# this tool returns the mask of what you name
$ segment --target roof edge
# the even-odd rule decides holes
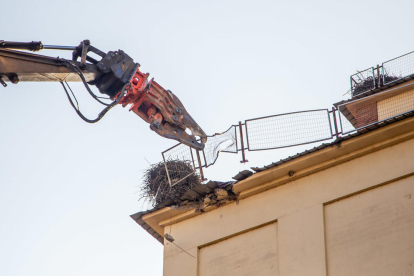
[[[239,195],[239,199],[243,199],[298,179],[368,154],[382,149],[414,138],[414,117],[404,119],[365,133],[353,136],[346,140],[340,138],[323,148],[291,160],[275,167],[264,170],[234,184],[233,187],[233,192]],[[200,215],[193,210],[177,210],[169,207],[136,213],[130,217],[155,238],[163,244],[163,227]],[[216,209],[217,208],[207,208],[206,212]]]
[[[239,199],[241,199],[275,187],[311,174],[340,164],[373,152],[410,139],[414,138],[414,118],[408,118],[403,120],[346,140],[341,140],[337,143],[333,143],[329,146],[280,165],[255,174],[248,178],[233,185],[233,191],[240,194]]]

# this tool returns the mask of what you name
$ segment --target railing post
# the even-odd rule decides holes
[[[378,79],[378,83],[376,88],[382,87],[381,86],[381,80],[380,67],[381,66],[377,65],[377,69]]]
[[[352,98],[354,93],[353,92],[354,89],[353,86],[353,81],[354,81],[352,77],[352,74],[350,77],[351,94],[351,96]]]
[[[242,124],[240,120],[239,122],[240,137],[241,143],[242,157],[242,161],[239,162],[244,163],[248,162],[249,161],[245,159],[244,143],[243,136]]]
[[[206,168],[208,168],[210,166],[207,162],[205,154],[205,152],[203,149],[203,157],[205,164]]]
[[[203,182],[205,180],[203,172],[201,160],[200,155],[198,150],[196,150],[197,158],[198,160],[200,175]]]
[[[169,173],[166,161],[163,152],[162,154],[164,163],[167,175],[168,181],[171,188],[172,184]]]
[[[196,171],[196,169],[193,153],[193,151],[190,147],[191,159],[192,157],[193,167],[194,171]]]
[[[336,112],[335,114],[336,110],[335,107],[332,107],[333,119],[335,128],[335,132],[336,138],[339,138],[338,127],[337,127]]]

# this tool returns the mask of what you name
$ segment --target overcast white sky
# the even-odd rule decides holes
[[[12,0],[2,2],[0,39],[14,41],[41,41],[45,44],[76,45],[83,39],[90,39],[93,45],[104,51],[122,49],[141,64],[141,71],[150,73],[162,86],[178,95],[191,115],[208,134],[224,131],[231,125],[250,118],[309,109],[331,108],[333,103],[348,98],[344,94],[349,88],[349,76],[353,73],[414,50],[412,1],[105,1],[45,1]],[[149,130],[149,126],[136,115],[119,106],[111,110],[101,122],[91,125],[82,121],[71,108],[59,83],[22,83],[0,88],[1,103],[0,114],[0,275],[62,276],[69,275],[162,275],[163,247],[128,216],[143,209],[137,195],[143,172],[149,166],[144,157],[152,163],[162,160],[160,152],[177,143],[161,137]],[[313,146],[247,153],[248,164],[240,164],[241,155],[222,154],[216,164],[205,172],[209,179],[226,181],[243,169],[265,165]],[[88,98],[81,86],[74,85],[82,110],[93,118],[101,107]],[[44,51],[40,54],[71,58],[71,52]]]

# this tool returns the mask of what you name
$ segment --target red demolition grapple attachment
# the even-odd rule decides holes
[[[105,53],[91,45],[90,40],[84,40],[77,46],[66,46],[44,45],[40,42],[11,42],[0,40],[0,84],[6,86],[5,80],[14,83],[21,81],[59,81],[65,89],[67,96],[73,107],[82,119],[89,123],[94,123],[100,120],[108,110],[119,103],[125,106],[131,104],[130,109],[148,123],[151,129],[163,137],[176,140],[198,150],[203,150],[208,137],[188,113],[179,99],[171,91],[166,90],[153,80],[148,80],[149,74],[144,74],[139,71],[139,64],[134,62],[132,58],[121,50]],[[101,93],[107,95],[114,101],[105,108],[99,115],[97,119],[91,120],[84,117],[71,99],[64,84],[73,81],[82,81],[89,92],[96,100],[103,104],[93,92],[89,89],[89,85],[95,85]],[[43,49],[72,50],[72,61],[61,58],[55,58],[16,51],[10,49],[37,51]],[[99,61],[87,55],[90,51],[101,57]],[[186,129],[190,130],[191,134],[187,133]]]
[[[195,121],[188,113],[179,99],[170,90],[166,90],[153,79],[148,80],[149,73],[145,74],[136,68],[129,83],[126,87],[126,95],[120,100],[120,104],[124,107],[130,104],[130,109],[145,121],[150,124],[150,129],[154,131],[165,138],[174,139],[197,150],[203,150],[207,137],[205,133]],[[187,127],[191,131],[192,135],[186,132]],[[196,139],[197,135],[200,139]]]

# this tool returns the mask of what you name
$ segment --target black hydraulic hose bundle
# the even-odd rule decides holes
[[[77,104],[77,108],[75,105],[68,92],[64,83],[60,82],[67,96],[70,103],[78,115],[86,122],[91,123],[95,123],[101,120],[108,111],[113,107],[119,103],[119,102],[125,94],[126,89],[129,83],[125,84],[118,96],[112,103],[108,104],[101,101],[98,96],[93,93],[85,79],[82,72],[78,67],[67,60],[62,60],[65,62],[65,66],[69,69],[75,73],[79,75],[85,87],[91,96],[97,101],[106,107],[99,113],[97,118],[92,120],[85,117],[80,111],[78,103],[74,94],[67,83],[65,82],[68,86],[71,92],[74,97]]]

